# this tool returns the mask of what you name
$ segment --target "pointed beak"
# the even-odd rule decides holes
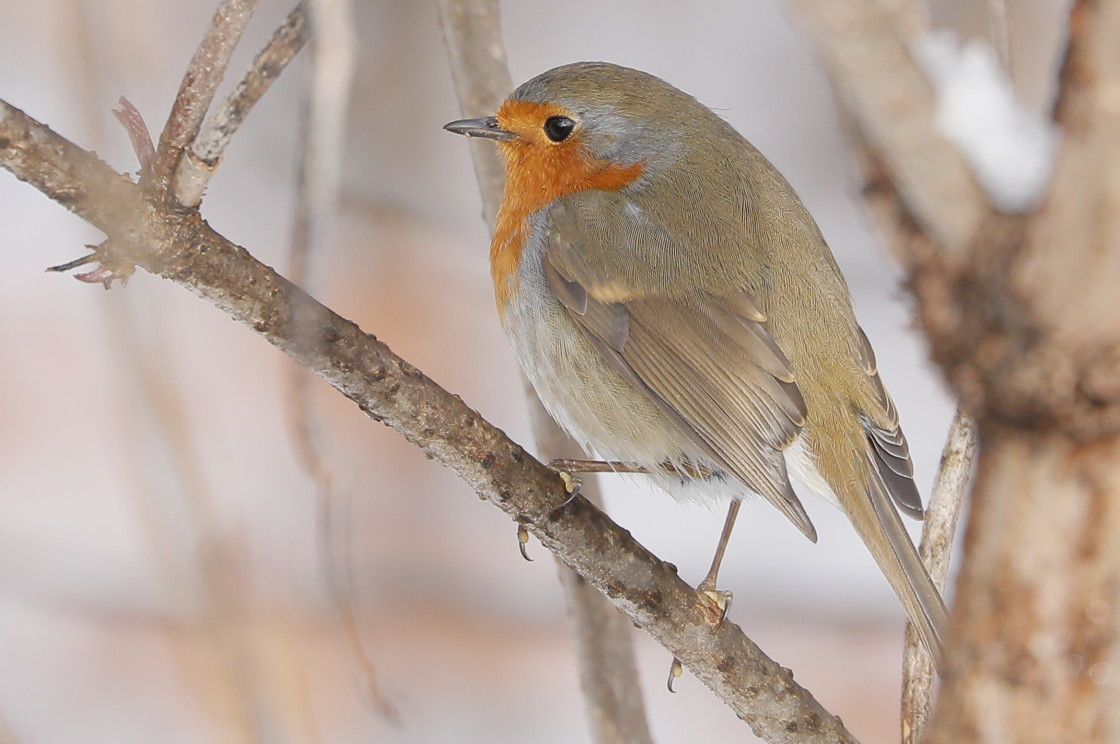
[[[509,140],[517,137],[515,133],[501,129],[496,118],[492,117],[485,117],[481,118],[456,120],[444,125],[444,130],[469,137],[477,137],[495,140]]]

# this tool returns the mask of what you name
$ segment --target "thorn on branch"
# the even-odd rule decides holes
[[[85,283],[101,283],[107,290],[111,288],[113,281],[120,280],[122,287],[126,286],[128,280],[135,271],[135,266],[130,262],[124,261],[111,254],[107,247],[108,241],[98,246],[86,245],[92,252],[84,256],[46,269],[50,272],[64,273],[85,265],[96,262],[101,264],[90,271],[73,275],[78,280]]]
[[[125,130],[129,137],[131,145],[137,157],[140,167],[139,172],[141,176],[150,171],[156,155],[155,147],[149,130],[140,112],[122,95],[118,101],[121,108],[112,110],[113,115]]]

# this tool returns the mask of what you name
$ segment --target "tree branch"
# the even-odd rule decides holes
[[[195,139],[234,50],[257,5],[257,0],[223,0],[216,11],[208,28],[185,73],[160,139],[152,174],[158,190],[164,190],[185,149]]]
[[[935,243],[956,254],[968,247],[986,211],[986,199],[958,151],[938,134],[934,126],[934,98],[931,84],[911,54],[912,37],[905,35],[918,29],[914,0],[895,0],[889,10],[876,0],[844,0],[833,2],[794,0],[794,4],[811,29],[843,105],[889,174],[909,216]],[[907,253],[908,243],[891,243],[905,267],[915,262]]]
[[[250,68],[217,110],[211,112],[199,134],[179,162],[175,175],[175,195],[178,202],[187,207],[198,207],[208,182],[220,164],[226,147],[251,109],[310,38],[310,31],[304,2],[300,3],[288,16],[267,45],[255,58]]]
[[[962,410],[958,410],[951,425],[932,490],[922,532],[919,553],[936,587],[944,594],[950,558],[962,505],[971,476],[977,448],[977,437],[975,425]],[[907,623],[903,667],[902,710],[902,744],[920,744],[924,739],[925,730],[932,708],[934,688],[934,665],[913,626]]]
[[[0,165],[102,230],[122,258],[182,286],[228,313],[350,398],[372,418],[391,427],[424,452],[456,472],[481,496],[513,517],[679,659],[766,740],[773,742],[854,742],[844,726],[793,680],[791,673],[766,657],[731,621],[714,632],[699,613],[694,590],[606,516],[580,496],[570,500],[559,477],[464,404],[353,323],[342,318],[214,231],[195,212],[168,205],[163,198],[146,199],[140,188],[85,151],[7,103],[0,100]],[[314,336],[293,332],[297,327],[318,329]]]
[[[846,0],[834,3],[801,3],[804,15],[812,18],[837,86],[843,96],[877,171],[872,191],[908,273],[933,356],[977,423],[981,447],[965,545],[965,558],[954,603],[940,699],[929,742],[1114,741],[1120,736],[1120,720],[1115,703],[1120,690],[1120,613],[1115,612],[1120,563],[1120,339],[1115,320],[1120,313],[1120,186],[1114,165],[1120,155],[1116,90],[1120,89],[1120,0],[1079,0],[1071,6],[1069,42],[1054,116],[1065,134],[1047,197],[1035,214],[1001,216],[986,207],[974,184],[958,192],[959,214],[947,200],[917,198],[912,179],[930,179],[930,194],[946,183],[944,165],[960,160],[945,142],[928,141],[932,162],[913,170],[894,152],[897,137],[882,134],[885,126],[932,132],[932,91],[907,68],[914,65],[895,49],[848,44],[882,16],[870,0]],[[889,87],[907,77],[912,83],[900,110],[928,114],[913,120],[860,102],[875,98],[869,87]]]

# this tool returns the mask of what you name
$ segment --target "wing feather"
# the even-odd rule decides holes
[[[870,445],[873,461],[892,499],[898,507],[910,516],[921,520],[924,516],[924,510],[919,492],[914,481],[914,472],[907,442],[900,426],[897,411],[878,374],[875,356],[866,335],[860,327],[859,332],[861,362],[874,387],[881,414],[877,419],[865,413],[861,415],[860,420]]]
[[[625,267],[597,264],[588,256],[602,256],[596,244],[606,234],[627,236],[626,240],[665,242],[668,238],[632,205],[618,199],[616,193],[584,192],[579,195],[580,210],[587,211],[586,199],[601,198],[594,223],[573,218],[567,199],[552,210],[549,237],[543,261],[546,284],[612,366],[622,376],[644,392],[726,471],[772,503],[814,541],[816,532],[790,484],[782,451],[794,441],[805,422],[806,408],[790,362],[765,327],[766,316],[745,288],[717,294],[700,287],[675,286],[672,291],[662,291],[632,279]],[[660,250],[680,251],[673,245],[661,245]],[[602,230],[604,223],[623,229]],[[649,254],[648,246],[634,255]]]

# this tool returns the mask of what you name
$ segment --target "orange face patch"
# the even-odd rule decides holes
[[[626,165],[594,158],[582,142],[579,124],[569,137],[558,143],[550,141],[544,131],[544,123],[551,116],[563,116],[576,119],[572,112],[556,104],[510,100],[503,104],[496,116],[502,129],[518,134],[515,138],[498,142],[506,161],[507,183],[490,251],[491,271],[500,313],[515,291],[516,272],[527,233],[527,220],[530,215],[558,199],[576,192],[595,189],[614,190],[628,185],[640,176],[644,163]]]

